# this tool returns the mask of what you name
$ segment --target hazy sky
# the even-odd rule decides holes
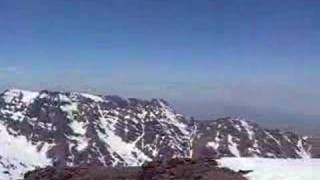
[[[0,89],[15,87],[30,89],[78,90],[104,94],[115,94],[148,98],[153,97],[163,97],[175,103],[178,109],[183,109],[200,118],[209,118],[218,113],[233,114],[246,115],[252,111],[256,113],[268,111],[299,115],[299,117],[320,117],[320,1],[316,0],[232,0],[103,0],[78,1],[44,0],[34,1],[0,0]]]

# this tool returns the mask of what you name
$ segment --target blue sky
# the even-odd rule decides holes
[[[246,107],[256,112],[268,110],[304,116],[319,117],[320,87],[320,2],[315,0],[306,1],[296,0],[268,0],[236,0],[232,1],[212,0],[145,0],[67,1],[32,0],[28,1],[0,0],[0,89],[13,87],[36,89],[78,90],[104,94],[115,94],[148,98],[153,97],[163,97],[175,103],[177,107],[187,111],[191,110],[197,117],[208,118],[215,115],[220,107]],[[221,108],[228,114],[230,108]],[[184,104],[193,104],[186,108]]]

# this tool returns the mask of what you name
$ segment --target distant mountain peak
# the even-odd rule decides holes
[[[304,137],[300,136],[290,132],[281,132],[283,131],[265,129],[253,122],[242,119],[227,117],[229,118],[224,118],[213,121],[204,122],[199,124],[198,131],[198,135],[195,141],[196,144],[195,155],[202,156],[227,157],[238,157],[242,156],[247,157],[256,157],[279,158],[311,158],[310,146]]]

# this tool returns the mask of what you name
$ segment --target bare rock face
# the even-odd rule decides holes
[[[144,164],[141,168],[128,167],[126,168],[108,168],[101,166],[87,165],[87,166],[68,168],[64,168],[63,171],[59,172],[55,168],[51,167],[36,170],[25,174],[25,180],[44,180],[42,179],[51,180],[89,180],[93,179],[98,180],[116,180],[120,179],[133,180],[166,180],[170,179],[175,180],[209,180],[213,179],[218,180],[246,180],[240,172],[235,172],[229,169],[223,168],[219,168],[216,161],[211,159],[201,159],[197,160],[185,159],[173,159],[166,161],[155,161]]]
[[[312,157],[315,158],[320,158],[320,138],[318,137],[309,137],[307,140],[310,145],[311,143],[312,149],[311,147]]]
[[[153,99],[149,101],[131,98],[127,99],[116,96],[102,96],[73,92],[55,92],[44,90],[39,92],[11,89],[0,94],[0,179],[17,179],[25,172],[34,168],[53,165],[57,170],[63,169],[67,166],[75,166],[83,164],[95,164],[107,167],[117,167],[138,166],[153,160],[166,160],[174,158],[198,157],[253,156],[277,158],[310,158],[309,145],[305,139],[293,133],[276,130],[266,130],[253,123],[243,120],[228,118],[205,122],[201,121],[191,121],[174,111],[167,102],[161,99]]]

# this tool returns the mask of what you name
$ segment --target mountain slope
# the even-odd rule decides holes
[[[6,179],[20,175],[27,170],[40,166],[51,164],[58,168],[86,163],[95,163],[106,166],[138,166],[147,161],[169,159],[179,157],[200,157],[204,155],[212,157],[239,156],[248,156],[292,158],[309,158],[309,147],[305,139],[293,133],[285,133],[275,130],[266,130],[253,123],[229,118],[206,122],[200,121],[193,122],[178,114],[164,100],[156,99],[148,101],[131,98],[127,99],[116,96],[102,96],[73,92],[53,92],[44,90],[39,92],[34,92],[15,89],[5,91],[0,96],[0,142],[3,146],[0,150],[0,179]]]
[[[311,156],[310,149],[311,151],[311,145],[307,143],[307,138],[299,136],[291,132],[283,132],[279,130],[274,130],[264,129],[255,123],[239,119],[227,118],[212,121],[202,122],[198,124],[198,131],[197,136],[194,141],[194,155],[197,157],[202,156],[225,157],[256,157],[279,158],[310,158]]]
[[[167,159],[175,157],[189,157],[191,153],[190,144],[191,129],[188,126],[184,117],[174,112],[165,101],[156,99],[150,101],[146,101],[135,99],[124,99],[114,96],[107,96],[103,97],[78,93],[66,93],[43,91],[38,93],[14,89],[5,91],[0,98],[0,132],[11,138],[10,142],[6,148],[10,153],[13,150],[25,149],[24,145],[30,149],[31,157],[36,157],[42,153],[45,163],[37,162],[38,164],[43,165],[49,162],[58,167],[69,166],[84,163],[98,162],[106,166],[137,166],[147,161],[154,159]],[[7,158],[6,152],[1,154],[1,162]],[[19,153],[14,153],[14,158],[19,160],[21,158]],[[33,167],[33,160],[23,162]],[[12,165],[19,170],[19,163]],[[6,173],[11,173],[11,169],[5,168]],[[23,144],[20,143],[19,139],[23,139]]]

